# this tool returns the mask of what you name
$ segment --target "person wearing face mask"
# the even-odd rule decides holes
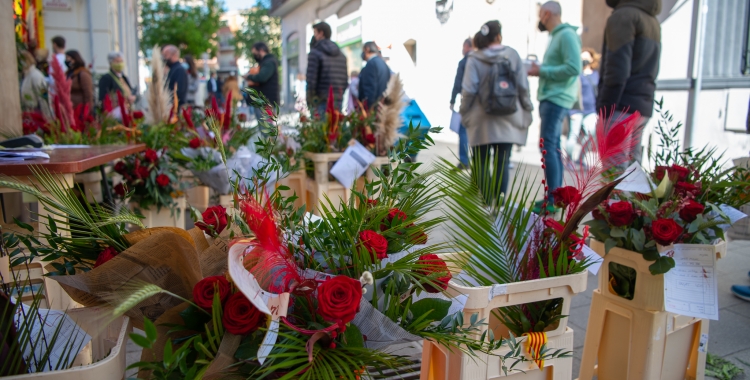
[[[114,101],[118,90],[131,105],[135,102],[136,98],[134,91],[127,77],[124,73],[125,69],[125,65],[122,52],[114,51],[108,54],[107,58],[110,68],[108,72],[99,79],[98,88],[98,98],[101,103],[108,94],[110,96],[110,100]]]
[[[182,107],[187,102],[188,79],[186,70],[180,62],[180,51],[175,45],[167,45],[162,48],[161,53],[164,61],[169,70],[167,76],[167,81],[168,87],[171,92],[175,92],[178,100],[178,107]]]
[[[362,54],[362,59],[367,62],[365,66],[359,74],[358,95],[359,100],[367,109],[371,109],[376,106],[386,88],[391,75],[391,71],[383,59],[379,54],[380,50],[374,42],[371,41],[364,44]]]
[[[538,93],[541,136],[545,142],[540,150],[544,152],[545,166],[545,176],[548,190],[547,211],[555,212],[554,199],[552,192],[562,185],[563,173],[563,166],[560,151],[561,130],[564,119],[578,98],[579,86],[579,76],[582,70],[582,64],[580,56],[581,48],[581,41],[576,32],[577,28],[561,21],[561,5],[555,1],[549,1],[540,6],[538,29],[543,32],[549,31],[550,37],[549,44],[544,56],[542,66],[532,63],[527,75],[539,77]],[[545,201],[539,201],[534,206],[534,212],[539,213]]]
[[[279,63],[276,57],[270,53],[267,45],[263,42],[258,42],[252,45],[251,53],[254,59],[259,65],[259,69],[257,74],[249,74],[244,78],[248,86],[252,87],[264,95],[272,105],[279,103],[279,82],[278,71]],[[264,111],[254,107],[255,114],[259,121],[264,117]]]
[[[74,108],[80,104],[87,104],[89,107],[89,112],[92,112],[94,104],[93,93],[94,87],[92,74],[87,68],[85,63],[79,52],[75,50],[68,50],[65,54],[65,64],[68,69],[66,73],[67,78],[71,80],[70,95],[71,100]]]
[[[582,128],[588,142],[594,136],[596,127],[597,119],[596,105],[597,89],[599,82],[599,54],[594,50],[590,48],[584,48],[580,55],[582,62],[583,69],[580,78],[581,90],[580,109],[571,109],[569,114],[570,122],[570,128],[568,137],[566,142],[565,149],[569,157],[574,160],[578,157],[583,157],[584,152],[577,152],[578,139]]]

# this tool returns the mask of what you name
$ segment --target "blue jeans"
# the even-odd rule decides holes
[[[541,137],[544,141],[543,151],[546,150],[546,154],[542,155],[545,159],[545,176],[548,188],[548,199],[551,204],[555,203],[551,192],[562,185],[563,173],[563,167],[560,149],[560,144],[562,124],[570,109],[564,108],[548,101],[541,101],[539,106]]]
[[[467,132],[464,126],[461,124],[458,132],[459,138],[459,159],[460,163],[466,166],[470,166],[470,161],[468,151],[469,149]]]

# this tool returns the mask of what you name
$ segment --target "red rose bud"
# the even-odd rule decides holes
[[[679,211],[679,215],[685,222],[692,222],[696,219],[698,215],[703,214],[705,207],[701,204],[691,199],[684,203],[683,208]]]
[[[396,219],[402,222],[406,220],[407,219],[407,215],[402,211],[396,208],[393,208],[389,210],[388,216],[388,220],[393,223],[394,219]]]
[[[114,258],[118,253],[115,249],[111,247],[107,247],[101,252],[100,252],[94,265],[94,268],[96,268],[110,260]]]
[[[124,197],[126,193],[126,190],[123,183],[118,183],[118,184],[114,186],[113,190],[116,195],[120,197]]]
[[[204,231],[210,233],[211,227],[216,234],[220,234],[226,227],[228,223],[226,212],[226,209],[222,206],[219,205],[215,206],[211,206],[202,213],[203,222],[196,222],[194,225]]]
[[[331,322],[339,322],[345,324],[353,320],[359,310],[359,306],[362,295],[362,290],[360,281],[341,275],[339,275],[323,282],[317,289],[318,313],[325,320]]]
[[[246,122],[247,120],[247,115],[243,113],[240,113],[237,115],[239,123],[240,122]]]
[[[413,238],[412,239],[412,243],[416,245],[420,245],[427,244],[428,237],[426,233],[423,231],[418,232],[420,233],[415,234]]]
[[[700,189],[697,185],[686,182],[677,182],[675,185],[675,191],[679,194],[683,196],[685,196],[689,194],[696,195],[700,193]]]
[[[368,199],[367,201],[367,205],[373,207],[378,205],[379,201],[376,199]]]
[[[555,200],[555,206],[560,207],[566,207],[572,204],[577,204],[581,199],[581,195],[578,189],[572,186],[567,186],[563,187],[560,187],[552,191],[552,195]]]
[[[189,141],[189,144],[190,148],[195,149],[199,148],[202,144],[202,142],[200,138],[199,137],[195,137]]]
[[[430,293],[438,293],[448,288],[448,284],[452,277],[451,273],[445,262],[435,254],[426,254],[421,256],[417,262],[418,265],[424,265],[421,269],[416,270],[415,272],[429,278],[432,283],[423,283],[424,290]]]
[[[229,297],[224,306],[224,310],[222,318],[222,322],[227,332],[236,335],[247,335],[255,331],[266,323],[266,315],[261,312],[245,297],[243,293],[238,291]]]
[[[667,246],[677,241],[684,229],[672,219],[666,218],[662,218],[652,222],[651,229],[653,239],[659,244],[663,246]]]
[[[156,151],[152,149],[146,149],[145,154],[144,152],[145,160],[155,164],[156,161],[158,161],[158,155]]]
[[[231,293],[231,287],[227,279],[223,276],[211,276],[201,280],[193,287],[193,302],[198,306],[205,309],[211,309],[215,293],[218,289],[220,302],[223,305]]]
[[[613,226],[620,227],[626,226],[633,222],[636,216],[633,207],[631,203],[627,201],[619,201],[606,206],[605,212],[608,216],[608,220]]]
[[[670,168],[669,170],[670,174],[676,174],[677,176],[677,181],[683,181],[687,178],[690,173],[689,169],[682,166],[677,165],[673,164]]]
[[[274,115],[273,108],[269,106],[264,109],[269,117],[273,117]]]
[[[144,179],[148,177],[150,172],[148,168],[149,167],[141,166],[140,166],[135,169],[135,174],[137,178]]]
[[[126,164],[122,161],[118,161],[114,166],[114,171],[122,175],[123,174],[125,174],[126,170]]]
[[[368,144],[374,144],[376,143],[376,139],[374,135],[375,134],[366,134],[364,137],[365,142]]]
[[[134,119],[138,119],[137,120],[145,118],[144,117],[144,113],[141,111],[137,110],[132,113]]]
[[[385,259],[387,256],[387,251],[388,243],[386,238],[374,231],[370,230],[366,230],[359,233],[359,238],[360,242],[365,249],[369,252],[371,256],[371,260],[374,262],[376,258],[379,259]]]
[[[156,182],[159,186],[164,187],[168,186],[170,184],[170,180],[168,176],[164,174],[159,174],[156,178]]]

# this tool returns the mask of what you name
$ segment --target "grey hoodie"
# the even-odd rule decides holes
[[[507,46],[501,45],[494,45],[484,49],[471,52],[468,56],[462,84],[462,99],[460,111],[462,122],[467,131],[470,146],[475,146],[498,143],[511,143],[521,145],[526,145],[528,129],[532,121],[531,112],[533,108],[530,96],[527,74],[522,61],[517,51]],[[516,83],[518,91],[518,108],[514,114],[502,116],[488,115],[480,103],[479,91],[481,82],[487,80],[491,66],[488,62],[499,62],[503,57],[508,58],[512,70],[516,72]]]

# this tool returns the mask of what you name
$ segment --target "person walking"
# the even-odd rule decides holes
[[[93,78],[91,73],[87,68],[85,62],[78,51],[74,50],[70,50],[65,53],[65,63],[68,69],[66,73],[66,77],[71,80],[70,96],[73,107],[83,104],[88,105],[89,112],[93,112],[94,106],[94,92]]]
[[[347,111],[347,115],[348,115],[354,112],[359,108],[358,104],[359,100],[359,71],[354,70],[350,74],[350,83],[348,87]]]
[[[52,38],[52,55],[51,59],[57,60],[60,65],[60,68],[65,69],[65,63],[66,59],[65,54],[66,41],[63,37],[58,35]],[[54,85],[54,78],[52,75],[52,70],[53,70],[51,61],[50,59],[48,66],[48,79],[50,93],[53,94],[56,88]]]
[[[307,101],[313,111],[322,116],[325,112],[329,90],[332,86],[334,97],[334,105],[340,111],[342,107],[343,95],[348,83],[347,59],[338,46],[330,40],[331,36],[331,26],[325,22],[313,25],[313,35],[310,52],[308,56],[307,77]]]
[[[529,69],[528,75],[539,77],[538,93],[541,136],[543,140],[542,150],[545,161],[545,174],[547,189],[547,211],[555,212],[554,199],[552,192],[562,185],[563,173],[563,166],[560,151],[561,130],[564,119],[578,98],[579,86],[578,78],[582,70],[582,63],[580,58],[581,42],[576,32],[577,28],[561,21],[561,5],[556,1],[548,1],[540,7],[538,28],[541,32],[550,31],[550,40],[541,67],[533,62]],[[534,211],[539,213],[545,201],[538,201],[534,207]]]
[[[131,105],[135,102],[136,98],[134,94],[134,90],[127,77],[124,73],[125,69],[125,65],[122,53],[118,51],[113,51],[108,54],[107,58],[111,69],[99,79],[98,88],[98,98],[99,102],[103,102],[106,96],[110,95],[110,100],[114,100],[114,93],[120,91],[122,95]]]
[[[279,63],[276,57],[270,53],[267,45],[263,42],[257,42],[252,47],[251,52],[254,59],[259,65],[259,70],[257,74],[250,74],[245,77],[248,86],[252,87],[264,95],[271,105],[278,104],[280,99],[278,69]],[[255,116],[259,121],[268,118],[264,110],[254,107]]]
[[[472,40],[468,38],[463,42],[462,52],[463,58],[459,61],[457,71],[454,82],[450,103],[450,108],[453,112],[457,95],[461,93],[462,87],[462,83],[464,75],[467,56],[472,50]],[[468,139],[466,130],[463,124],[461,124],[458,131],[459,141],[459,169],[468,169],[470,165],[468,150]]]
[[[48,91],[48,84],[44,75],[36,66],[36,58],[29,52],[24,49],[21,53],[23,69],[23,78],[20,89],[21,93],[21,105],[23,110],[39,111],[44,117],[49,119],[53,117],[52,113],[49,106]]]
[[[478,175],[480,189],[488,189],[490,185],[494,191],[484,196],[489,200],[498,192],[507,193],[510,174],[510,158],[513,145],[525,145],[532,116],[533,106],[531,100],[527,75],[518,52],[512,48],[502,44],[501,24],[495,20],[484,24],[474,37],[473,44],[477,50],[468,53],[462,83],[460,114],[468,136],[468,141],[478,162]],[[490,154],[494,154],[494,168],[489,168]],[[488,183],[488,178],[494,178],[494,184]]]
[[[180,62],[180,51],[175,45],[167,45],[162,48],[162,56],[169,70],[167,77],[168,90],[177,95],[178,107],[182,107],[186,103],[188,87],[188,77],[187,72]]]
[[[661,35],[660,24],[656,16],[661,12],[661,0],[606,0],[607,5],[615,9],[606,22],[602,52],[601,73],[597,102],[597,108],[606,118],[613,117],[613,119],[623,118],[637,111],[641,114],[640,127],[644,126],[653,113],[655,82],[659,69],[661,46]],[[637,145],[631,153],[633,160],[640,162],[642,158],[642,127],[637,136]]]
[[[583,69],[579,79],[580,79],[581,88],[580,109],[571,109],[569,113],[570,126],[565,148],[567,155],[573,160],[577,160],[585,155],[584,151],[585,147],[581,147],[581,151],[577,150],[579,136],[583,126],[583,131],[586,136],[584,143],[585,145],[591,142],[595,132],[597,121],[596,102],[599,80],[599,55],[594,49],[588,48],[584,48],[581,55]]]
[[[372,109],[375,107],[385,91],[391,76],[391,70],[380,55],[380,50],[374,41],[364,43],[362,55],[363,60],[367,62],[365,66],[359,74],[358,93],[358,100],[368,109]]]
[[[185,103],[191,106],[196,106],[196,96],[198,92],[200,84],[200,79],[195,61],[191,55],[188,54],[184,56],[184,60],[187,65],[187,87]]]
[[[222,90],[222,84],[215,71],[211,71],[210,76],[207,82],[207,90],[209,101],[211,97],[215,97],[220,105],[222,103],[221,99],[222,95],[221,88]]]

